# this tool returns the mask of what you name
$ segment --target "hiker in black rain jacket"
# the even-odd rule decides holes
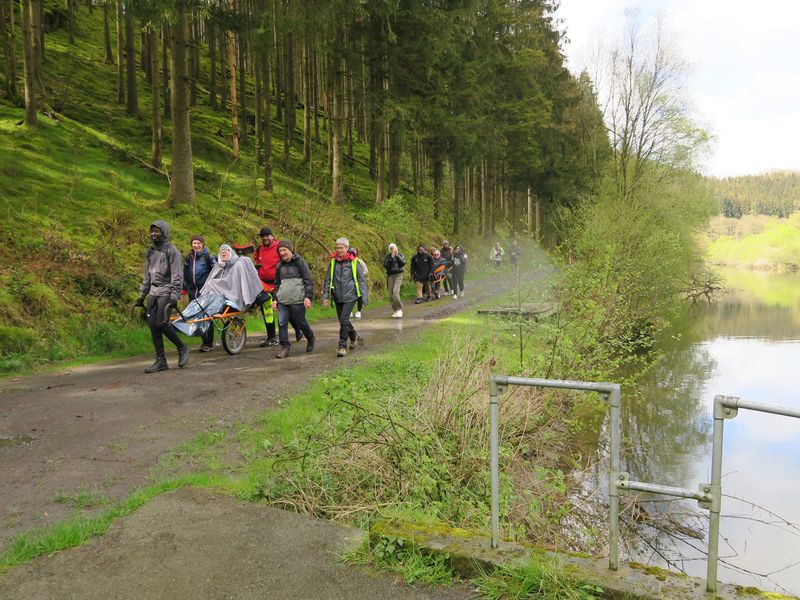
[[[176,347],[179,352],[178,366],[183,369],[189,362],[189,348],[181,339],[169,319],[172,309],[177,306],[183,285],[183,273],[181,255],[175,246],[169,242],[169,227],[167,223],[159,220],[151,224],[149,233],[152,243],[145,260],[142,283],[140,287],[140,295],[133,306],[146,307],[147,320],[156,354],[155,362],[144,370],[148,374],[168,369],[162,336],[166,336]],[[149,300],[145,306],[145,297]]]
[[[433,269],[433,259],[424,246],[420,245],[417,250],[417,252],[411,259],[411,265],[410,267],[412,279],[416,285],[416,297],[415,304],[423,303],[423,296],[426,301],[430,300],[431,292],[430,279]]]
[[[198,234],[191,238],[192,249],[184,259],[183,285],[190,301],[196,299],[204,285],[212,268],[217,261],[215,256],[211,255],[206,247],[204,237]],[[212,324],[202,336],[201,352],[209,352],[213,347],[214,328]]]

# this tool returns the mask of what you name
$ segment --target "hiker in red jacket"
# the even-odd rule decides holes
[[[275,286],[276,269],[281,259],[278,250],[278,243],[270,227],[264,227],[259,231],[259,236],[262,242],[255,250],[254,257],[254,262],[265,291],[270,294],[270,301],[262,306],[267,333],[267,339],[259,345],[262,347],[278,346],[279,342],[276,332],[276,321],[275,314],[272,309],[272,297]],[[289,320],[295,331],[295,337],[298,342],[303,336],[302,331],[297,327],[293,319]]]

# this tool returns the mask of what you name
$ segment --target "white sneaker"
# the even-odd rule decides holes
[[[361,317],[361,311],[356,311],[355,314],[355,319],[360,319]]]
[[[391,317],[394,318],[400,318],[402,315],[401,310],[400,312],[399,310],[392,313]]]
[[[401,308],[400,310],[398,310],[396,314],[398,319],[403,317],[403,312]]]
[[[458,298],[457,294],[453,294],[452,296],[453,300],[459,299]]]

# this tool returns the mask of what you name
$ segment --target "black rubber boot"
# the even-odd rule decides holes
[[[189,361],[190,353],[190,349],[188,345],[184,344],[178,348],[179,354],[178,367],[182,369],[186,367]]]
[[[145,373],[153,373],[163,371],[169,369],[165,356],[163,341],[163,339],[160,331],[151,331],[151,337],[156,353],[156,359],[154,363],[145,369]]]

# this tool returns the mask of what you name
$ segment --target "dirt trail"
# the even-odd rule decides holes
[[[0,483],[0,552],[14,535],[33,526],[47,525],[69,516],[73,508],[56,500],[58,494],[71,495],[82,489],[95,489],[110,497],[123,497],[135,488],[150,483],[149,476],[165,451],[203,431],[231,426],[276,405],[276,401],[288,399],[315,376],[396,343],[409,342],[429,321],[471,308],[491,298],[498,286],[506,286],[507,274],[468,283],[466,297],[454,301],[449,297],[419,305],[406,301],[403,320],[390,319],[391,308],[366,309],[364,319],[354,322],[367,343],[341,360],[335,357],[338,323],[329,319],[313,324],[318,340],[315,352],[305,355],[303,341],[294,346],[291,357],[276,361],[274,348],[258,348],[259,338],[251,339],[240,355],[228,356],[220,347],[205,355],[193,351],[188,369],[145,375],[142,370],[153,361],[149,355],[0,382],[0,442]],[[543,278],[553,270],[539,250],[526,276],[527,280]],[[174,349],[167,357],[174,366],[177,358]],[[25,443],[8,444],[12,438]]]

